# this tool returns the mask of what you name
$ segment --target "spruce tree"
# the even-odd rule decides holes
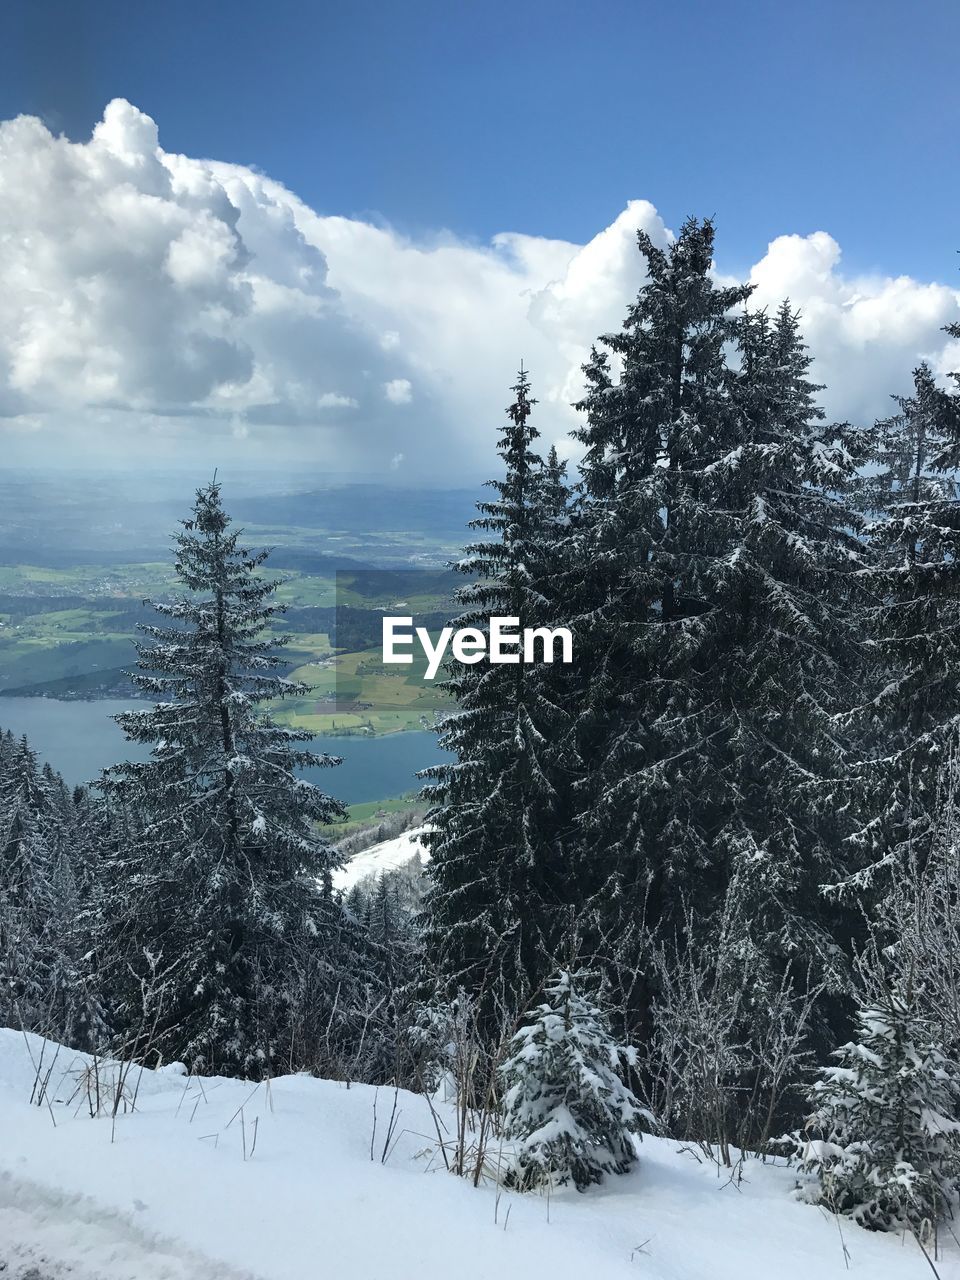
[[[865,741],[868,764],[864,774],[872,792],[860,838],[872,872],[882,865],[894,866],[907,847],[918,853],[929,845],[938,776],[955,746],[960,728],[960,492],[956,479],[960,434],[960,397],[937,386],[929,366],[921,364],[914,373],[913,395],[895,397],[899,412],[875,425],[875,450],[880,469],[864,482],[865,504],[874,517],[867,530],[874,561],[869,577],[874,599],[866,629],[874,657],[868,688],[871,696],[859,706],[858,724]]]
[[[633,1062],[633,1052],[614,1043],[605,1013],[580,992],[582,976],[563,971],[546,986],[545,1000],[511,1039],[508,1057],[502,1065],[504,1138],[515,1146],[508,1182],[524,1190],[543,1185],[562,1186],[571,1182],[580,1192],[609,1174],[626,1173],[637,1158],[634,1137],[646,1115],[621,1076]]]
[[[381,875],[368,884],[355,884],[345,904],[362,926],[366,947],[371,1015],[364,1050],[363,1079],[375,1083],[409,1081],[409,1037],[415,999],[420,946],[411,882],[405,869],[399,869]]]
[[[301,775],[303,769],[340,763],[308,750],[309,732],[278,726],[263,704],[306,689],[278,676],[280,641],[267,632],[281,608],[273,599],[277,583],[259,572],[267,554],[246,551],[223,506],[216,481],[197,492],[194,511],[175,538],[175,570],[185,592],[171,601],[152,604],[165,622],[142,627],[149,641],[138,645],[140,691],[159,700],[151,708],[121,713],[116,719],[130,739],[152,747],[148,762],[118,764],[105,772],[101,787],[125,829],[110,877],[115,899],[107,932],[120,991],[119,1016],[143,1053],[146,1040],[154,1053],[208,1073],[261,1075],[287,1049],[286,982],[293,956],[304,950],[322,956],[342,923],[330,890],[330,874],[338,860],[316,828],[342,813],[342,807]]]
[[[859,690],[862,607],[853,583],[862,558],[850,493],[862,455],[861,440],[846,427],[824,425],[796,317],[786,302],[774,318],[742,311],[750,286],[718,287],[712,276],[713,225],[689,221],[666,252],[639,236],[649,275],[620,333],[607,336],[586,365],[583,483],[569,538],[569,560],[588,567],[574,595],[576,650],[584,663],[576,702],[578,756],[592,765],[575,787],[585,845],[584,918],[595,920],[598,958],[613,953],[613,969],[631,989],[628,1024],[643,1026],[650,995],[640,978],[642,919],[660,940],[682,933],[687,910],[706,920],[734,877],[753,897],[771,992],[787,970],[843,982],[842,940],[852,924],[824,901],[820,886],[844,879],[858,853],[848,844],[854,748],[839,726]]]
[[[797,976],[811,974],[838,992],[847,985],[843,946],[855,931],[856,919],[824,896],[823,887],[841,882],[857,864],[852,844],[857,743],[842,721],[860,694],[865,666],[863,639],[864,595],[859,573],[866,561],[852,496],[862,458],[862,437],[844,424],[827,425],[814,397],[821,388],[809,381],[810,358],[799,334],[798,317],[785,301],[772,321],[765,313],[746,313],[736,327],[740,366],[730,383],[739,418],[730,449],[711,469],[715,508],[726,544],[714,567],[708,592],[713,618],[712,655],[704,695],[713,698],[714,749],[725,781],[712,850],[718,866],[749,895],[753,934],[776,985],[789,963]]]
[[[923,1238],[931,1235],[937,1221],[951,1213],[960,1174],[960,1070],[929,1037],[928,1029],[913,1011],[908,992],[892,992],[883,1004],[859,1009],[856,1038],[834,1053],[840,1065],[824,1069],[812,1095],[813,1108],[800,1149],[802,1170],[816,1176],[815,1200],[873,1230],[912,1230]]]
[[[735,445],[740,425],[726,350],[736,337],[736,309],[749,297],[750,286],[721,287],[712,279],[713,226],[690,219],[669,249],[660,251],[643,231],[637,238],[649,275],[620,332],[605,336],[585,367],[587,394],[578,406],[586,419],[576,434],[584,446],[583,480],[569,537],[569,562],[582,567],[579,581],[570,581],[578,686],[575,701],[577,752],[589,765],[574,787],[584,851],[580,864],[585,946],[619,953],[615,966],[633,982],[639,963],[637,923],[643,916],[668,931],[678,922],[682,898],[710,901],[723,886],[714,843],[724,818],[727,785],[714,687],[718,614],[715,586],[718,565],[731,544],[730,515],[717,507],[715,468]],[[640,982],[635,993],[641,1020],[647,997]]]
[[[62,938],[55,927],[62,913],[58,893],[67,891],[67,880],[59,874],[65,849],[67,819],[62,782],[48,769],[42,770],[25,737],[15,745],[8,741],[5,773],[0,794],[0,1017],[10,1025],[55,1033],[60,1030],[56,1008],[63,993]]]
[[[570,717],[564,693],[567,669],[558,661],[507,664],[452,662],[447,688],[459,706],[443,723],[439,740],[457,759],[426,772],[432,783],[425,792],[435,805],[430,817],[431,887],[427,899],[425,944],[428,962],[449,997],[461,987],[480,1000],[480,1020],[494,1041],[504,1018],[508,1024],[556,964],[570,910],[568,805]],[[458,567],[475,580],[457,594],[466,611],[454,625],[488,634],[492,617],[518,618],[520,628],[557,626],[559,601],[555,556],[564,518],[565,499],[562,471],[555,457],[547,471],[533,448],[538,433],[530,420],[532,405],[527,374],[521,370],[498,446],[506,470],[503,479],[489,482],[496,498],[478,505],[480,514],[470,525],[485,536],[469,547]]]
[[[48,763],[41,765],[25,737],[17,742],[8,732],[0,737],[0,1021],[48,1035],[72,1047],[91,1048],[100,1025],[97,1002],[85,959],[89,947],[80,912],[79,865],[86,832],[77,800]]]

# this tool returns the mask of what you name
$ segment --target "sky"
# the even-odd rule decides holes
[[[778,3],[531,0],[269,3],[167,0],[156,7],[102,0],[9,0],[0,17],[0,120],[36,119],[0,127],[0,430],[9,458],[20,461],[83,450],[92,459],[210,460],[222,453],[393,477],[484,473],[514,367],[524,357],[540,389],[542,432],[560,439],[572,424],[581,358],[599,332],[616,325],[643,276],[631,238],[641,224],[664,243],[689,214],[716,218],[718,274],[756,280],[758,302],[775,305],[786,291],[800,308],[829,411],[848,417],[879,414],[922,355],[944,373],[955,357],[939,326],[957,318],[960,258],[957,73],[960,6],[937,0],[910,6],[890,0]]]

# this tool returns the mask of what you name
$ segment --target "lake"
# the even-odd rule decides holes
[[[33,749],[72,785],[96,779],[101,769],[122,760],[148,759],[148,748],[128,741],[110,715],[147,703],[121,700],[67,701],[38,697],[0,697],[0,729],[27,736]],[[365,803],[404,793],[420,785],[415,776],[416,771],[451,758],[437,746],[435,735],[428,731],[409,731],[381,737],[316,737],[310,745],[317,752],[343,756],[343,764],[334,768],[309,770],[307,776],[346,804]]]

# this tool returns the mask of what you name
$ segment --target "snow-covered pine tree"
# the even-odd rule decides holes
[[[404,880],[405,872],[401,869],[381,874],[369,890],[367,897],[365,925],[369,941],[376,948],[384,989],[392,993],[409,984],[412,979],[418,940],[413,911],[408,904],[409,889]]]
[[[575,434],[584,445],[583,480],[569,540],[568,563],[581,569],[568,583],[577,666],[576,735],[579,757],[590,765],[573,786],[584,846],[581,868],[582,921],[595,920],[594,944],[606,952],[622,943],[616,968],[635,976],[638,966],[636,922],[643,914],[672,933],[683,898],[711,901],[723,887],[713,843],[724,818],[727,788],[715,691],[716,568],[731,544],[729,515],[716,507],[714,467],[735,445],[740,423],[725,348],[736,338],[736,309],[750,295],[750,286],[720,287],[712,276],[713,224],[689,219],[676,241],[663,251],[642,231],[637,238],[649,275],[620,332],[605,336],[585,367],[587,394],[578,406],[587,419]],[[646,996],[638,984],[636,1018],[642,1021]]]
[[[110,1036],[108,1021],[109,994],[104,987],[104,976],[97,963],[101,908],[109,893],[108,871],[110,864],[111,831],[105,805],[99,793],[84,786],[77,786],[71,796],[71,817],[64,846],[54,873],[59,913],[56,926],[61,944],[60,949],[66,969],[63,987],[67,999],[61,1017],[63,1042],[87,1051],[96,1051],[108,1043]]]
[[[425,772],[431,782],[425,793],[435,806],[430,816],[431,888],[427,896],[425,943],[428,967],[448,997],[461,988],[479,1000],[482,1031],[494,1042],[558,963],[571,910],[569,780],[573,770],[570,755],[570,714],[564,697],[569,668],[558,661],[505,664],[454,662],[446,688],[457,700],[458,710],[443,721],[440,741],[457,759]],[[481,514],[470,525],[487,536],[469,547],[458,567],[476,580],[457,594],[466,611],[455,624],[488,633],[490,617],[514,617],[521,628],[558,626],[563,605],[556,555],[565,520],[562,473],[556,460],[547,473],[533,447],[538,434],[532,423],[528,375],[521,370],[498,446],[505,465],[504,479],[489,482],[497,497],[477,505]]]
[[[873,790],[861,838],[866,858],[874,865],[894,865],[908,845],[915,854],[928,846],[939,775],[960,734],[960,490],[956,479],[960,434],[960,396],[938,387],[930,367],[923,363],[915,370],[913,395],[895,397],[899,412],[875,425],[878,472],[865,481],[866,507],[874,516],[867,530],[875,561],[868,576],[875,602],[867,617],[867,632],[874,658],[868,686],[873,696],[860,707],[859,724],[871,762],[865,772]]]
[[[718,287],[712,276],[713,227],[690,221],[666,252],[639,237],[649,275],[621,333],[607,337],[586,367],[584,482],[572,529],[570,562],[588,566],[575,601],[575,649],[587,660],[577,704],[578,755],[593,765],[576,789],[594,883],[584,897],[600,925],[601,950],[620,937],[614,970],[632,981],[636,1020],[623,1029],[642,1027],[647,994],[637,975],[640,915],[662,939],[682,933],[684,909],[705,920],[733,877],[753,892],[773,992],[789,963],[795,975],[840,974],[844,956],[833,935],[837,912],[822,899],[820,885],[841,879],[850,869],[848,785],[853,748],[837,727],[861,677],[855,576],[860,550],[849,492],[860,458],[858,437],[846,428],[824,426],[796,317],[786,303],[774,318],[739,312],[751,289]]]
[[[795,976],[824,980],[834,993],[846,988],[848,964],[843,947],[857,930],[857,916],[823,895],[822,886],[844,880],[853,866],[851,799],[857,743],[840,722],[859,697],[866,662],[862,639],[864,595],[857,571],[866,560],[851,496],[862,460],[862,438],[844,424],[826,426],[809,377],[810,359],[800,335],[797,315],[785,301],[773,319],[763,312],[745,313],[735,329],[741,365],[731,383],[739,421],[729,449],[710,469],[713,503],[726,545],[712,569],[707,595],[711,608],[710,661],[697,674],[708,681],[702,696],[713,738],[713,752],[724,777],[712,837],[714,863],[750,897],[751,935],[767,961],[774,989],[789,963]]]
[[[59,897],[69,891],[69,870],[62,863],[68,857],[67,842],[70,801],[61,780],[48,768],[42,769],[27,740],[6,743],[4,776],[0,779],[0,1018],[9,1025],[55,1034],[64,1030],[57,1015],[67,996],[63,989],[66,941],[56,926],[65,918],[65,905]]]
[[[561,531],[569,524],[569,512],[571,495],[567,475],[567,464],[559,458],[556,445],[551,445],[544,463],[542,472],[543,502],[546,515]]]
[[[813,1108],[800,1149],[800,1168],[817,1179],[811,1198],[873,1230],[913,1230],[923,1239],[931,1235],[938,1221],[951,1213],[960,1176],[960,1071],[929,1036],[929,1027],[915,1014],[908,991],[891,991],[883,1002],[866,1005],[858,1011],[855,1039],[834,1053],[840,1065],[824,1068],[811,1096]]]
[[[341,806],[300,775],[302,769],[340,763],[306,748],[310,733],[278,726],[262,704],[305,689],[276,675],[280,641],[266,633],[281,607],[272,601],[277,583],[258,572],[267,554],[246,551],[222,506],[219,483],[198,490],[194,511],[175,538],[177,575],[186,591],[172,601],[152,605],[168,622],[142,627],[150,642],[139,644],[139,689],[162,700],[149,709],[125,712],[115,717],[130,739],[152,746],[148,762],[120,764],[105,771],[101,785],[117,818],[127,825],[109,878],[114,897],[106,941],[120,991],[119,1014],[127,1034],[139,1034],[139,1048],[182,1061],[200,1072],[260,1075],[290,1049],[286,981],[292,956],[307,951],[335,973],[342,958],[325,952],[344,923],[330,891],[330,874],[338,859],[316,828],[343,812]]]
[[[6,1025],[37,1029],[43,1018],[44,972],[40,942],[43,918],[50,905],[52,854],[40,823],[41,793],[36,758],[24,738],[17,748],[7,736],[4,753],[4,772],[0,780],[0,1020]]]
[[[416,920],[420,896],[406,870],[401,868],[381,875],[369,883],[355,886],[345,905],[361,919],[368,955],[368,969],[370,976],[370,1024],[364,1047],[363,1079],[375,1083],[417,1083],[411,1076],[409,1030],[414,1014],[420,946],[420,935]]]
[[[507,1182],[523,1190],[545,1185],[557,1187],[572,1183],[581,1192],[607,1175],[627,1172],[636,1159],[635,1136],[648,1116],[623,1080],[624,1069],[634,1063],[633,1050],[615,1044],[605,1013],[582,993],[583,975],[562,971],[546,986],[546,999],[515,1034],[500,1070],[504,1090],[502,1106],[505,1139],[514,1146],[514,1155]]]

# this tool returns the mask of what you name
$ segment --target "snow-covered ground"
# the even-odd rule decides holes
[[[422,841],[426,828],[419,827],[410,830],[393,839],[379,843],[355,855],[345,867],[335,873],[333,878],[334,886],[345,892],[362,880],[404,867],[418,855],[425,865],[429,860],[429,851]]]
[[[394,1092],[293,1076],[259,1087],[233,1080],[187,1080],[173,1071],[142,1073],[136,1111],[119,1116],[113,1134],[110,1118],[91,1119],[77,1099],[67,1105],[85,1058],[62,1049],[50,1077],[51,1107],[28,1102],[43,1041],[0,1029],[0,1275],[100,1280],[479,1280],[627,1280],[810,1280],[918,1278],[932,1274],[914,1241],[868,1233],[791,1198],[791,1171],[750,1162],[739,1188],[672,1142],[645,1139],[636,1171],[582,1195],[567,1190],[552,1197],[500,1195],[489,1185],[476,1189],[442,1170],[425,1099],[399,1094],[395,1143],[381,1164]],[[960,1280],[960,1255],[951,1241],[951,1252],[935,1264],[942,1280]],[[47,1066],[55,1049],[45,1046]]]

